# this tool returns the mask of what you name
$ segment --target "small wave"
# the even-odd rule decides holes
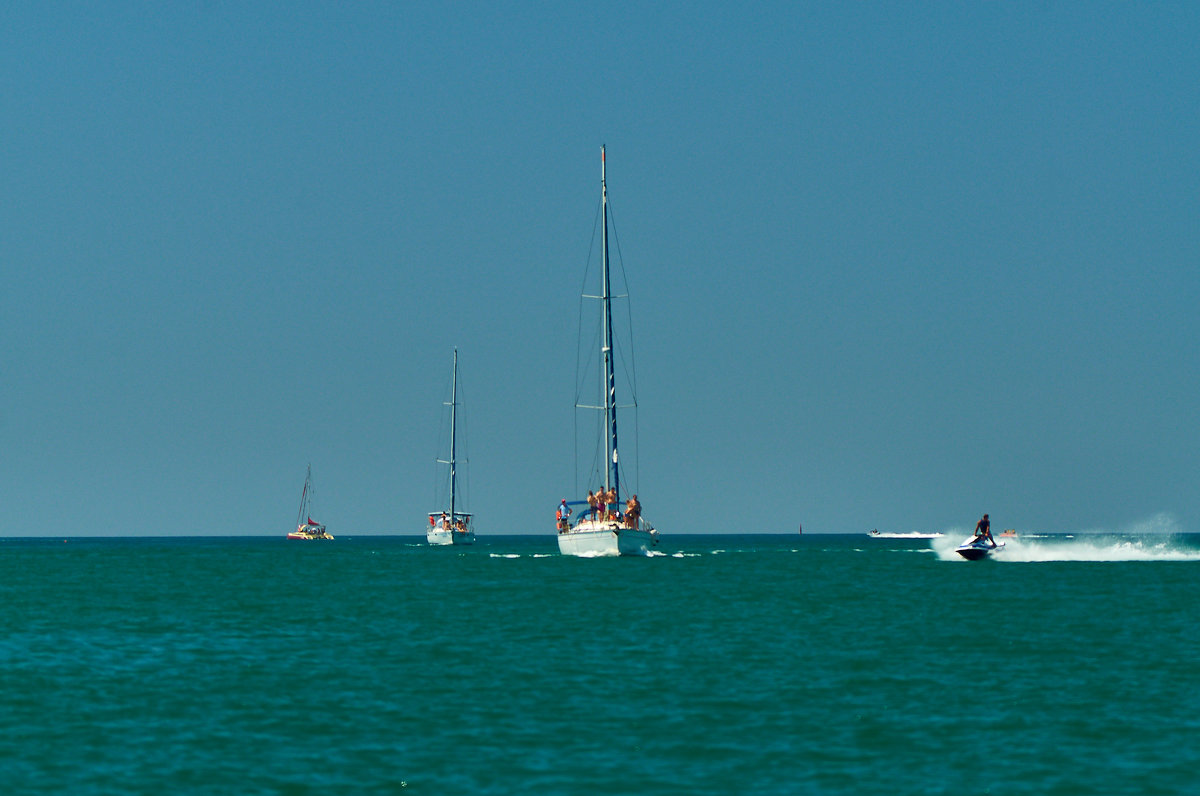
[[[489,554],[489,558],[497,558],[514,559],[521,558],[521,554],[510,553],[508,554],[493,553]]]

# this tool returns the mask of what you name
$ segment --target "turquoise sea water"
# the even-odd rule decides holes
[[[1200,579],[1200,541],[1195,537],[1056,537],[1022,540],[1007,561],[964,562],[946,549],[950,542],[838,536],[666,536],[661,557],[588,560],[558,556],[554,537],[481,537],[474,548],[431,548],[415,537],[340,537],[333,543],[291,543],[277,538],[0,540],[0,787],[7,794],[410,794],[1193,793],[1200,779],[1200,629],[1194,596]]]

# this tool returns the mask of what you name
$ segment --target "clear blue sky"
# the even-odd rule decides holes
[[[918,530],[968,528],[987,510],[997,527],[1044,531],[1147,528],[1200,531],[1200,319],[1200,91],[1200,5],[1133,3],[656,3],[633,9],[585,3],[279,3],[211,4],[12,2],[0,9],[0,271],[0,517],[5,535],[285,534],[294,518],[306,464],[312,461],[321,517],[333,533],[419,533],[432,500],[440,414],[453,346],[459,346],[468,434],[470,497],[480,533],[550,532],[554,504],[572,487],[573,379],[579,299],[599,190],[599,145],[608,144],[609,187],[635,314],[640,408],[640,498],[662,532]]]

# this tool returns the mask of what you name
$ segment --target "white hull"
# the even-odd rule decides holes
[[[427,531],[427,540],[430,545],[467,545],[474,544],[475,540],[474,530],[465,532],[459,531],[454,532],[440,528],[432,528]]]
[[[559,532],[558,537],[560,554],[586,557],[627,555],[647,555],[658,543],[657,531],[636,529],[625,527],[622,523],[610,520],[584,520],[569,531]]]
[[[292,540],[332,540],[335,538],[322,529],[318,531],[308,531],[298,530],[287,535],[287,539]]]

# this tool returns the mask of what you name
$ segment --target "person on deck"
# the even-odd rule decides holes
[[[626,526],[630,528],[637,528],[639,525],[641,506],[636,494],[627,500],[626,509]]]
[[[607,512],[606,519],[615,519],[617,510],[617,494],[615,486],[609,489],[605,496],[605,501]]]
[[[597,513],[599,502],[598,496],[589,489],[587,497],[587,501],[589,506],[589,514],[594,521],[597,517]]]
[[[977,523],[975,530],[975,536],[982,539],[994,548],[997,546],[990,531],[990,522],[988,514],[985,513],[981,519]]]
[[[569,529],[569,518],[571,511],[564,497],[561,501],[556,514],[557,522],[557,526],[560,531],[565,531]]]

